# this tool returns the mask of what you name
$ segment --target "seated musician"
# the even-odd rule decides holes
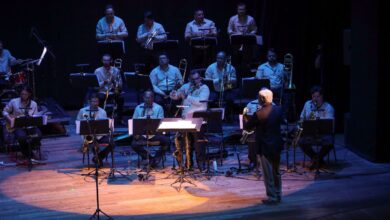
[[[225,52],[221,51],[216,55],[216,61],[207,68],[205,74],[205,79],[209,79],[213,80],[214,88],[215,92],[211,92],[210,100],[218,100],[219,105],[224,105],[219,107],[225,106],[224,102],[226,102],[226,116],[232,117],[233,113],[233,108],[234,100],[238,95],[238,90],[236,87],[237,81],[235,68],[227,61],[227,57]],[[233,118],[227,118],[231,121]]]
[[[153,142],[157,141],[160,142],[160,149],[156,152],[154,158],[152,155],[148,154],[144,147],[146,144],[147,136],[145,135],[140,136],[138,135],[133,138],[132,147],[143,160],[149,160],[150,165],[153,167],[157,167],[161,160],[163,155],[169,146],[169,138],[161,134],[154,135],[150,135],[148,141]],[[160,119],[164,118],[164,111],[161,106],[154,102],[154,93],[151,91],[145,91],[143,96],[144,102],[136,107],[133,115],[133,119],[144,119],[142,118]],[[149,158],[146,157],[149,156]]]
[[[237,14],[231,17],[229,20],[227,31],[229,36],[236,35],[253,35],[257,33],[258,29],[255,21],[253,17],[247,14],[247,9],[245,3],[239,3],[237,6]],[[248,67],[251,63],[256,50],[256,47],[253,45],[242,44],[244,45],[231,45],[232,57],[232,63],[237,66],[243,65]]]
[[[27,128],[27,130],[22,128],[13,128],[15,118],[23,116],[32,116],[38,113],[38,108],[36,102],[32,100],[32,90],[26,86],[21,89],[20,97],[12,99],[5,107],[3,110],[3,115],[7,121],[7,125],[8,130],[14,134],[19,143],[22,153],[26,158],[30,158],[34,157],[33,153],[29,151],[29,146],[27,140],[29,134],[32,138],[32,144],[39,144],[42,136],[41,132],[38,127]]]
[[[11,75],[11,66],[17,64],[21,62],[21,60],[17,60],[16,58],[11,55],[10,51],[4,48],[3,43],[0,39],[0,89],[2,89],[2,87],[6,85],[8,80]]]
[[[184,84],[181,88],[176,91],[172,91],[170,95],[172,99],[178,100],[181,99],[184,107],[182,111],[182,117],[185,119],[189,119],[193,117],[193,113],[197,111],[202,111],[207,109],[207,100],[209,99],[210,91],[207,85],[201,83],[202,78],[198,72],[192,72],[189,76],[189,83]],[[202,132],[198,133],[185,133],[188,135],[184,137],[184,134],[178,134],[175,140],[175,144],[176,148],[175,155],[179,163],[181,163],[182,155],[181,140],[184,139],[186,154],[187,155],[186,166],[187,169],[192,169],[193,162],[192,157],[193,148],[195,148],[196,154],[196,158],[198,167],[201,171],[204,169],[205,153],[202,145],[199,143],[197,141]]]
[[[204,9],[196,9],[194,12],[194,20],[188,23],[186,27],[184,35],[185,39],[191,43],[191,39],[202,37],[212,37],[217,38],[217,29],[214,22],[204,17]],[[192,65],[194,67],[201,67],[202,63],[207,65],[210,63],[211,59],[214,55],[214,48],[211,47],[211,45],[191,45]]]
[[[277,55],[274,49],[270,48],[267,52],[267,62],[264,63],[260,65],[259,66],[257,70],[255,78],[260,79],[268,79],[270,80],[270,84],[271,90],[273,93],[275,102],[279,104],[281,103],[283,84],[286,82],[287,78],[286,74],[284,70],[284,65],[278,62],[277,59]]]
[[[153,87],[153,90],[156,95],[156,102],[165,108],[166,113],[169,115],[172,113],[171,109],[172,106],[167,105],[172,104],[171,100],[169,96],[170,92],[175,89],[177,90],[183,83],[183,79],[180,70],[174,66],[169,64],[169,58],[167,54],[160,54],[159,57],[159,66],[158,66],[152,70],[149,76]],[[174,105],[176,106],[177,102],[176,101]]]
[[[323,159],[324,155],[325,156],[331,151],[334,146],[334,139],[333,135],[323,135],[318,138],[307,136],[300,138],[299,144],[303,152],[310,157],[312,161],[312,165],[310,168],[312,169],[326,165]],[[306,102],[301,113],[300,118],[301,121],[305,120],[326,119],[334,119],[334,109],[330,103],[324,101],[323,96],[323,91],[322,87],[318,86],[313,86],[311,89],[311,97],[312,99]],[[321,145],[321,149],[317,153],[313,150],[312,145]]]
[[[83,108],[79,110],[76,121],[77,120],[92,120],[107,119],[107,115],[105,110],[99,107],[99,99],[97,94],[95,93],[94,93],[90,95],[89,100],[89,106]],[[103,159],[112,151],[114,146],[113,147],[112,141],[110,144],[110,139],[109,135],[101,135],[97,134],[96,138],[97,143],[102,144],[107,144],[107,147],[106,147],[102,150],[98,152],[94,152],[94,154],[98,156],[96,158],[96,156],[92,159],[94,163],[98,163],[99,168],[103,165]],[[93,146],[92,144],[93,151],[94,150],[95,150]]]
[[[148,74],[152,68],[157,65],[156,60],[155,54],[153,50],[153,44],[156,42],[166,41],[167,36],[163,26],[159,22],[155,22],[153,13],[149,11],[144,13],[144,22],[138,27],[136,40],[140,47],[139,53],[140,51],[139,57],[143,60],[139,60],[145,64],[145,69]]]
[[[113,6],[111,5],[107,5],[105,9],[105,17],[101,18],[98,22],[96,26],[96,39],[99,40],[122,40],[128,36],[128,32],[124,22],[121,18],[115,16],[115,12]]]
[[[99,92],[98,94],[100,106],[104,108],[107,101],[111,98],[115,101],[117,109],[116,111],[117,115],[117,120],[120,121],[122,116],[124,100],[123,94],[121,92],[123,83],[121,75],[119,69],[111,65],[112,61],[112,57],[108,54],[104,54],[102,57],[103,66],[96,69],[95,73],[97,77],[99,85]]]

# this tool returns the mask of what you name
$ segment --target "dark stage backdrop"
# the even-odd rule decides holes
[[[193,10],[199,7],[204,8],[206,18],[214,20],[219,30],[218,49],[228,50],[228,40],[226,32],[229,17],[236,14],[236,5],[239,1],[226,1],[222,0],[180,1],[175,0],[167,1],[136,0],[128,1],[121,0],[107,1],[86,0],[82,1],[69,0],[65,1],[3,1],[0,16],[0,38],[16,58],[37,58],[41,52],[42,47],[30,33],[33,26],[50,47],[56,58],[47,56],[41,67],[37,71],[37,85],[38,97],[53,97],[64,106],[68,108],[79,108],[84,94],[78,94],[77,90],[71,88],[69,81],[69,74],[78,71],[74,64],[81,63],[87,63],[92,64],[88,70],[92,72],[99,63],[95,42],[95,27],[97,22],[104,14],[104,6],[108,3],[113,4],[117,16],[121,17],[125,22],[130,35],[126,41],[127,56],[124,63],[125,71],[132,71],[132,65],[137,59],[135,38],[137,27],[142,23],[144,10],[153,10],[157,22],[162,23],[167,31],[170,32],[169,39],[176,39],[180,41],[179,49],[171,54],[171,60],[174,65],[178,65],[178,60],[188,56],[188,47],[184,42],[184,31],[186,23],[193,19]],[[283,63],[283,55],[288,52],[294,54],[294,81],[297,87],[297,111],[300,112],[304,101],[310,98],[308,90],[315,81],[314,60],[316,56],[316,49],[319,44],[323,44],[324,60],[324,86],[327,92],[326,98],[335,106],[338,120],[342,122],[343,113],[348,111],[349,93],[349,67],[343,64],[343,30],[350,27],[350,1],[305,0],[297,1],[263,0],[261,1],[246,1],[249,14],[254,16],[264,39],[264,45],[259,52],[259,62],[263,62],[265,58],[264,53],[267,48],[273,47],[278,51],[279,61]]]

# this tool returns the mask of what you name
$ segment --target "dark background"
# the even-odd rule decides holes
[[[383,85],[378,65],[384,61],[378,60],[379,46],[379,31],[384,25],[377,14],[382,9],[380,2],[367,0],[352,2],[350,0],[342,1],[316,0],[286,1],[280,0],[262,0],[260,1],[244,1],[247,5],[248,13],[254,17],[264,40],[264,45],[259,51],[258,62],[264,62],[266,49],[272,47],[276,49],[279,56],[279,61],[283,62],[283,55],[291,52],[294,56],[294,82],[297,88],[297,112],[299,113],[305,100],[310,98],[309,89],[315,82],[314,60],[316,56],[316,49],[319,44],[323,44],[325,99],[335,106],[338,132],[349,127],[347,138],[352,139],[354,135],[364,135],[371,140],[362,144],[357,140],[353,145],[362,145],[358,150],[374,158],[382,153],[373,150],[379,144],[379,139],[384,138],[384,133],[376,130],[384,123],[379,117],[385,114],[385,110],[379,107],[376,101],[379,97],[379,84]],[[66,109],[78,109],[84,95],[70,86],[69,73],[80,71],[74,65],[78,63],[90,63],[87,72],[92,72],[99,64],[95,40],[95,27],[98,20],[104,16],[104,8],[107,3],[113,4],[116,14],[124,20],[129,33],[126,43],[127,54],[124,63],[124,71],[133,71],[132,64],[137,61],[136,30],[143,20],[144,10],[151,10],[155,15],[155,20],[163,25],[166,31],[170,32],[168,38],[180,40],[179,50],[170,52],[172,64],[177,65],[180,58],[188,58],[188,46],[183,42],[185,25],[193,19],[193,9],[200,7],[205,10],[205,17],[214,21],[219,30],[218,49],[229,51],[226,30],[229,18],[236,13],[236,4],[240,1],[225,1],[221,0],[209,1],[183,1],[173,0],[169,1],[133,0],[99,1],[93,0],[77,1],[73,0],[63,1],[3,1],[0,16],[0,39],[16,58],[38,58],[43,48],[31,34],[31,28],[35,27],[40,36],[50,47],[56,58],[47,56],[37,71],[37,97],[54,97]],[[360,96],[372,100],[373,107],[366,112],[360,111]],[[352,32],[351,41],[343,39],[343,31],[352,27],[360,31]],[[346,64],[344,56],[351,51],[357,52],[351,56],[351,63],[355,64],[355,71]],[[371,71],[370,83],[365,82],[367,71]],[[368,86],[371,92],[362,91],[363,86]],[[348,118],[343,118],[346,112],[352,112]],[[368,126],[366,133],[358,129]],[[352,34],[358,33],[367,36],[367,38]],[[367,114],[371,116],[361,120]],[[357,46],[351,48],[351,44]],[[372,35],[372,31],[377,35]]]

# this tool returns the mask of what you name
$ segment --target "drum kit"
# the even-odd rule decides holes
[[[17,64],[13,65],[12,68],[13,72],[9,74],[0,74],[0,79],[2,82],[0,86],[1,86],[0,95],[0,99],[2,99],[13,98],[18,97],[19,90],[25,86],[28,85],[32,84],[31,80],[34,68],[34,64],[38,61],[36,60],[30,59],[26,59],[24,60],[18,60]]]

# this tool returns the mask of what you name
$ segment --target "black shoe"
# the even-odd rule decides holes
[[[280,200],[275,200],[266,199],[262,200],[262,203],[265,205],[278,205],[280,202]]]

